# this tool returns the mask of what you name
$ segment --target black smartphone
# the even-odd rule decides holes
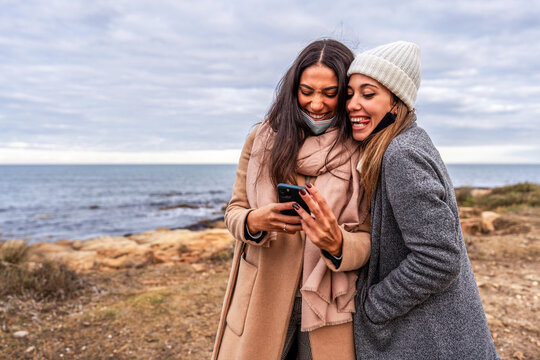
[[[295,202],[299,204],[304,210],[310,213],[310,209],[299,194],[299,190],[302,189],[306,190],[306,188],[299,186],[281,183],[277,185],[278,199],[279,203],[290,202]],[[293,209],[281,211],[282,214],[294,216],[298,216],[298,213]]]

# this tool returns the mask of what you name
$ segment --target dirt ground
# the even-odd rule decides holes
[[[211,355],[214,338],[231,261],[217,256],[202,262],[152,265],[144,268],[80,274],[88,284],[77,299],[60,302],[37,302],[13,298],[0,300],[0,359],[208,359]],[[469,236],[465,237],[489,323],[498,351],[503,359],[540,359],[539,315],[540,247],[540,208],[516,209],[502,215],[505,220],[520,226],[493,234]],[[20,337],[13,336],[19,331],[26,331],[27,335]]]
[[[466,236],[465,238],[491,332],[500,355],[504,359],[540,359],[540,318],[539,314],[540,298],[539,284],[540,280],[540,208],[520,210],[503,214],[503,219],[520,226],[509,226],[510,231],[500,230],[500,234],[490,235]]]

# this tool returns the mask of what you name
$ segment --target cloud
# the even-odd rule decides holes
[[[540,146],[535,146],[531,145],[525,146],[516,145],[508,146],[503,146],[498,145],[494,146],[451,146],[437,147],[443,160],[447,163],[472,164],[487,163],[499,164],[518,163],[538,163],[537,157],[531,155],[540,153]]]
[[[240,156],[240,150],[236,149],[214,150],[164,151],[155,152],[147,151],[120,152],[116,151],[112,151],[104,152],[88,150],[73,151],[68,152],[52,149],[28,149],[31,145],[19,143],[4,147],[0,147],[0,163],[5,164],[120,164],[229,164],[236,163]]]
[[[411,1],[407,3],[347,1],[332,5],[318,0],[310,2],[232,0],[226,3],[204,0],[191,3],[173,0],[149,2],[126,0],[112,2],[102,1],[34,0],[22,2],[4,1],[0,19],[0,144],[29,144],[17,153],[5,152],[3,156],[26,156],[20,152],[56,149],[78,155],[83,162],[102,153],[173,154],[177,152],[240,149],[253,124],[263,120],[273,98],[275,86],[301,49],[312,40],[330,36],[342,41],[356,52],[399,39],[414,41],[421,45],[423,77],[417,105],[420,124],[428,130],[437,145],[447,147],[535,145],[540,134],[537,118],[540,113],[540,72],[536,54],[540,53],[539,5],[531,2],[481,1]],[[512,152],[512,162],[530,159],[533,150]],[[56,153],[50,152],[35,160],[46,159]],[[494,155],[481,161],[501,158]]]

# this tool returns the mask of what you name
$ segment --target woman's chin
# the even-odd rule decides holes
[[[365,128],[363,129],[355,129],[353,128],[352,132],[352,136],[354,140],[358,141],[362,141],[364,140],[371,134],[372,130],[372,129]]]

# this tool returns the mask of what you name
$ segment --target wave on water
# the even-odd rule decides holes
[[[177,192],[170,192],[164,193],[150,194],[150,196],[159,197],[165,197],[184,196],[201,195],[205,195],[209,194],[211,195],[224,194],[227,192],[223,190],[209,190],[207,191],[199,191]]]

